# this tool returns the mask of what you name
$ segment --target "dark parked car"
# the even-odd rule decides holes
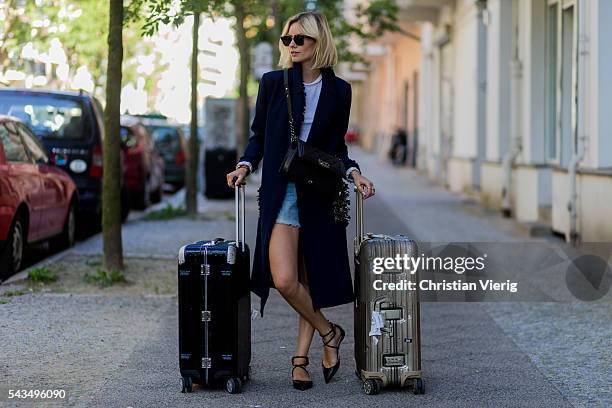
[[[50,164],[45,148],[33,133],[16,118],[0,115],[0,280],[7,278],[20,269],[26,245],[37,241],[51,239],[52,246],[65,247],[73,245],[76,225],[76,213],[78,205],[78,196],[75,184],[66,172]]]
[[[101,219],[102,197],[103,145],[104,130],[103,123],[103,111],[97,99],[85,92],[55,91],[5,88],[0,90],[0,113],[17,117],[30,128],[43,143],[50,155],[51,163],[66,170],[76,183],[79,194],[79,217],[83,224],[98,227]],[[129,210],[127,191],[122,187],[122,219],[126,218]]]
[[[180,188],[185,184],[186,145],[186,141],[181,126],[169,123],[163,116],[151,116],[140,116],[143,123],[151,135],[157,149],[164,160],[165,166],[164,179],[166,183],[170,184],[176,188]]]
[[[136,208],[143,209],[149,206],[151,202],[161,202],[163,191],[164,161],[156,149],[153,140],[145,127],[137,117],[125,115],[121,118],[121,138],[124,154],[124,183],[128,189],[132,203]]]

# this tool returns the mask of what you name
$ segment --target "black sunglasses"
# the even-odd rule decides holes
[[[315,40],[316,39],[312,37],[307,35],[301,34],[297,34],[292,36],[291,35],[287,35],[283,36],[280,38],[282,42],[285,46],[289,46],[291,44],[292,38],[296,45],[300,46],[304,45],[304,40],[305,38],[309,38],[313,40]]]

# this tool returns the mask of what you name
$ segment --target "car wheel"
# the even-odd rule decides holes
[[[73,200],[70,205],[67,217],[62,232],[59,236],[51,240],[52,247],[56,250],[60,250],[71,247],[75,244],[76,226],[76,205]]]
[[[22,262],[24,250],[26,243],[24,224],[23,219],[19,213],[18,213],[12,225],[6,240],[1,259],[2,270],[4,271],[0,278],[4,280],[20,270]]]

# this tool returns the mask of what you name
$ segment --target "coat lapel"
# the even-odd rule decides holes
[[[335,75],[332,68],[321,68],[322,78],[322,86],[320,94],[308,139],[308,143],[319,146],[324,142],[323,131],[333,115],[335,99],[336,99],[335,79]],[[293,113],[295,127],[298,137],[304,119],[305,105],[305,89],[302,76],[302,63],[294,63],[292,71],[290,88],[291,90]]]
[[[302,63],[294,63],[292,68],[289,73],[292,104],[292,111],[295,130],[298,137],[299,137],[300,129],[303,122],[305,106],[305,94],[302,77]]]

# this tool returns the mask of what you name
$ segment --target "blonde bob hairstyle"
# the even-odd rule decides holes
[[[281,36],[287,35],[290,28],[293,23],[297,23],[301,29],[301,33],[312,37],[316,39],[313,57],[313,63],[312,68],[317,69],[334,66],[337,62],[337,50],[326,18],[323,13],[316,11],[307,11],[296,14],[288,19],[283,28]],[[284,46],[279,38],[278,43],[280,54],[278,66],[284,68],[289,68],[293,66],[289,47]]]

